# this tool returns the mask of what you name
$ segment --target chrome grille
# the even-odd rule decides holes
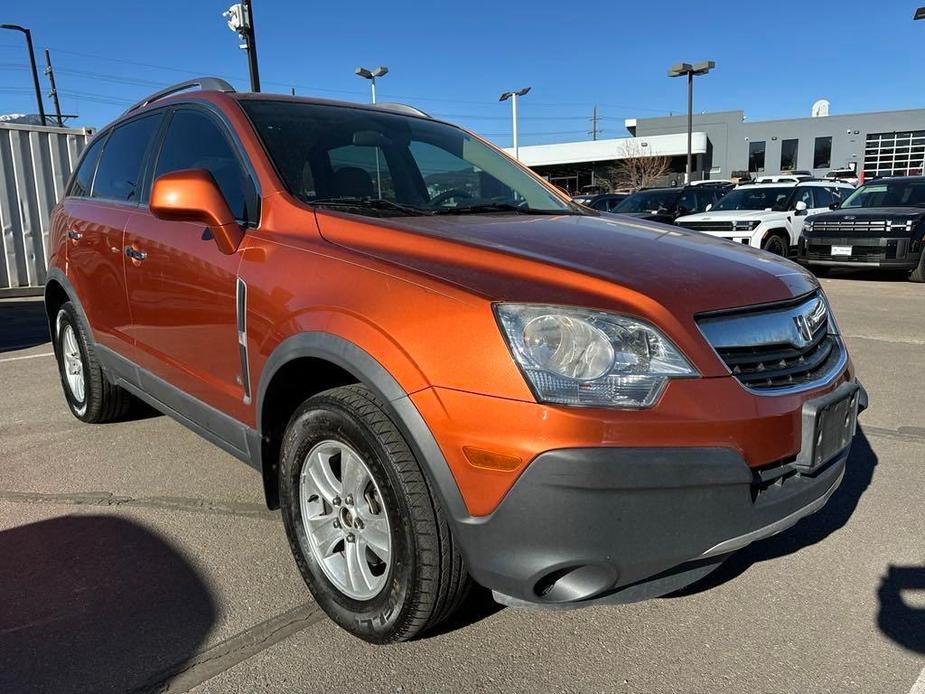
[[[687,221],[679,223],[679,226],[692,230],[704,232],[730,232],[734,231],[733,222],[729,221]]]
[[[884,220],[822,220],[813,222],[813,231],[842,233],[865,232],[871,232],[877,234],[885,233],[889,227],[888,222]]]
[[[744,386],[762,392],[788,391],[811,388],[827,380],[839,370],[846,358],[842,343],[833,330],[826,302],[820,294],[794,302],[700,317],[698,323],[702,332],[732,373]]]

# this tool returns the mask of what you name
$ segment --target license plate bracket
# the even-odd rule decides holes
[[[850,445],[856,430],[860,396],[860,385],[855,382],[844,384],[831,393],[808,401],[802,407],[802,443],[795,467],[802,472],[811,472],[844,452]]]

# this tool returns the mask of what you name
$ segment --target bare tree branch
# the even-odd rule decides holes
[[[596,171],[595,176],[607,182],[612,189],[628,189],[634,191],[654,185],[670,172],[670,158],[663,156],[648,156],[644,147],[637,140],[627,144],[627,156],[619,161],[616,165],[605,169]]]

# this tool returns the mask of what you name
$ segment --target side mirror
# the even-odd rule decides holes
[[[152,213],[157,219],[198,223],[208,227],[219,250],[226,255],[234,254],[244,237],[243,230],[235,219],[211,173],[204,169],[188,169],[162,175],[154,181],[149,206]]]
[[[803,201],[796,201],[795,208],[796,214],[801,215],[806,213],[807,208],[807,204]]]
[[[829,205],[829,209],[831,210],[835,210],[840,208],[841,204],[840,202],[834,202]]]

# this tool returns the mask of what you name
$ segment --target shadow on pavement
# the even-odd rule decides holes
[[[860,280],[884,282],[888,282],[909,283],[908,275],[910,271],[906,270],[873,269],[849,268],[831,268],[828,273],[824,277],[835,280]],[[810,267],[811,272],[814,267]]]
[[[879,608],[877,619],[878,628],[890,639],[907,649],[925,655],[925,606],[916,607],[907,603],[903,594],[918,591],[925,594],[925,567],[891,565],[882,580],[878,590]],[[925,605],[925,601],[919,601],[919,605]]]
[[[43,302],[39,300],[9,300],[0,302],[0,353],[19,349],[23,349],[50,342],[47,321]]]
[[[708,590],[740,576],[754,564],[783,557],[819,542],[845,525],[853,514],[861,497],[870,485],[878,459],[860,425],[853,442],[844,478],[839,488],[824,507],[817,512],[801,520],[791,528],[767,539],[754,543],[735,553],[718,568],[707,576],[685,588],[664,597],[683,597]]]
[[[166,667],[188,661],[202,645],[216,619],[217,608],[203,579],[180,553],[155,534],[134,522],[109,516],[63,516],[0,532],[0,692],[122,692],[144,685],[148,679]]]

